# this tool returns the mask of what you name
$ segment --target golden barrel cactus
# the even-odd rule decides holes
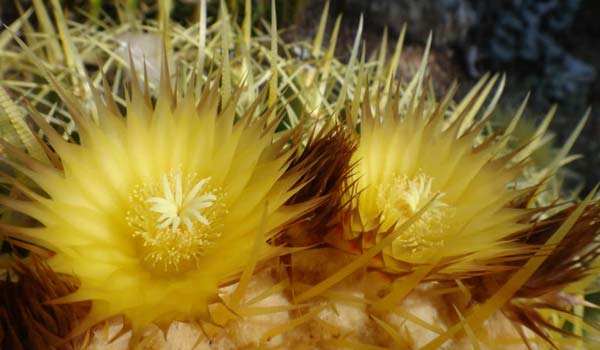
[[[2,181],[0,232],[8,249],[1,261],[0,345],[10,348],[165,349],[307,348],[340,349],[510,349],[591,348],[598,343],[598,326],[585,312],[595,306],[584,299],[596,281],[600,206],[594,190],[582,200],[562,198],[558,170],[574,158],[568,153],[589,116],[583,118],[549,164],[536,163],[532,155],[547,144],[544,136],[555,110],[550,111],[535,133],[513,147],[526,100],[503,130],[490,127],[504,84],[504,77],[485,75],[462,99],[456,99],[455,85],[439,100],[430,88],[426,65],[431,38],[415,77],[407,83],[395,80],[404,36],[403,32],[389,58],[385,37],[378,54],[368,61],[361,52],[362,20],[347,64],[333,57],[341,21],[336,21],[325,48],[327,8],[312,43],[283,41],[277,33],[275,10],[268,27],[251,27],[251,2],[246,0],[243,25],[239,28],[222,4],[216,22],[207,20],[206,1],[199,2],[198,22],[187,29],[168,19],[169,1],[159,1],[159,21],[143,20],[134,10],[117,7],[120,23],[101,16],[82,23],[68,20],[57,0],[47,6],[38,1],[0,35],[3,80],[0,86]],[[35,15],[40,29],[35,29],[29,17]],[[14,33],[22,29],[24,42]]]

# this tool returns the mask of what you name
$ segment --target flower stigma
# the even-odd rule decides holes
[[[423,173],[419,173],[411,178],[405,175],[396,176],[390,181],[382,183],[378,188],[376,204],[381,214],[380,220],[383,231],[387,230],[395,224],[399,225],[413,216],[437,194],[432,189],[433,178]],[[442,247],[444,243],[445,236],[449,229],[448,220],[453,214],[453,208],[442,200],[445,194],[441,192],[427,210],[421,215],[419,219],[397,237],[392,243],[391,254],[396,259],[415,263],[423,253],[432,249]]]
[[[127,217],[128,225],[135,230],[132,233],[142,258],[142,264],[153,273],[162,274],[173,274],[182,273],[197,268],[201,259],[216,243],[221,236],[219,220],[226,212],[220,191],[210,185],[211,177],[198,179],[196,173],[184,177],[180,171],[169,175],[163,174],[160,180],[154,183],[135,186],[130,196],[130,201],[133,209],[128,212]]]

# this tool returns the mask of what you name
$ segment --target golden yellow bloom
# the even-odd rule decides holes
[[[352,200],[352,214],[343,233],[345,239],[360,238],[368,247],[370,236],[376,242],[412,218],[417,218],[411,225],[401,230],[389,246],[383,249],[383,259],[388,267],[406,272],[414,264],[438,265],[438,273],[459,273],[473,275],[501,270],[505,261],[501,258],[518,256],[524,252],[522,244],[515,243],[516,236],[531,226],[532,209],[511,207],[511,202],[523,194],[510,186],[522,172],[521,164],[515,164],[502,146],[508,135],[482,137],[481,132],[491,114],[479,110],[496,82],[494,78],[485,86],[483,80],[453,111],[448,104],[452,92],[441,102],[430,101],[425,92],[419,97],[416,89],[404,92],[401,96],[390,97],[386,103],[364,101],[360,121],[360,132],[354,134],[358,146],[352,161],[356,165],[351,183],[356,185],[357,193]]]
[[[241,115],[236,111],[238,94],[229,101],[220,100],[218,83],[205,87],[199,103],[189,94],[178,100],[164,77],[160,92],[154,108],[148,96],[143,96],[134,80],[125,118],[121,116],[109,92],[105,89],[105,103],[97,102],[98,123],[83,114],[73,96],[55,87],[69,107],[78,127],[79,144],[65,141],[33,110],[31,116],[44,133],[55,152],[50,154],[54,165],[35,160],[5,143],[14,169],[30,178],[37,186],[28,186],[13,179],[7,179],[29,199],[23,201],[3,196],[1,204],[38,220],[40,227],[2,226],[13,237],[37,244],[56,252],[49,262],[54,271],[75,276],[80,280],[80,289],[59,301],[93,300],[93,305],[87,324],[118,314],[127,315],[135,330],[152,322],[170,322],[174,319],[192,319],[205,314],[208,301],[215,299],[218,286],[241,272],[251,259],[260,259],[277,255],[280,251],[266,242],[277,234],[280,227],[304,214],[313,205],[306,202],[290,206],[285,204],[298,188],[298,181],[304,173],[296,167],[289,168],[290,156],[294,149],[286,136],[274,140],[275,122],[266,122],[272,111],[261,112],[261,99]]]

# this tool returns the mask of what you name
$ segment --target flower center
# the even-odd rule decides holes
[[[132,192],[130,199],[132,209],[127,214],[128,225],[134,229],[132,234],[138,243],[144,266],[153,272],[166,274],[181,273],[198,267],[200,260],[221,236],[219,220],[225,212],[219,191],[211,186],[211,178],[198,179],[196,175],[183,176],[180,172],[168,175],[163,174],[160,181],[147,185],[136,186]]]
[[[380,221],[384,232],[396,223],[401,224],[414,215],[436,195],[432,190],[432,178],[422,173],[410,178],[405,175],[395,177],[392,181],[379,186],[376,204],[381,214]],[[444,194],[442,192],[430,206],[411,227],[400,234],[394,241],[391,248],[391,255],[397,259],[412,262],[418,262],[420,254],[431,248],[444,246],[445,233],[448,229],[448,218],[453,214],[453,208],[443,201]]]

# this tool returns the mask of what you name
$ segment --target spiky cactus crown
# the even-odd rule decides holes
[[[388,60],[386,39],[372,62],[359,57],[362,21],[347,64],[333,58],[340,21],[336,22],[326,49],[322,49],[328,15],[326,8],[313,44],[280,40],[274,15],[266,34],[251,29],[251,1],[245,3],[245,20],[239,29],[222,6],[219,20],[208,26],[205,1],[199,3],[199,22],[186,29],[169,21],[164,0],[158,22],[145,25],[143,34],[132,30],[141,24],[131,17],[100,30],[93,24],[66,21],[57,1],[51,2],[51,11],[37,0],[35,6],[0,35],[3,77],[0,94],[4,188],[0,232],[17,250],[2,262],[8,277],[0,281],[5,303],[0,309],[0,345],[11,347],[69,346],[95,348],[211,348],[413,348],[580,348],[596,342],[599,333],[593,322],[582,317],[589,304],[585,299],[597,271],[600,205],[591,192],[582,202],[562,199],[557,171],[574,158],[568,154],[586,120],[586,114],[552,162],[542,165],[532,162],[532,154],[546,143],[544,136],[554,109],[520,149],[511,146],[526,100],[503,131],[488,128],[504,85],[504,77],[486,75],[457,103],[455,85],[439,100],[428,87],[426,64],[430,41],[416,76],[406,84],[395,80],[404,34]],[[91,54],[104,61],[96,73],[89,67]],[[35,12],[41,29],[35,32],[29,18]],[[25,110],[11,96],[26,95]],[[307,59],[290,54],[297,49],[310,52]],[[25,43],[13,33],[23,30]]]

